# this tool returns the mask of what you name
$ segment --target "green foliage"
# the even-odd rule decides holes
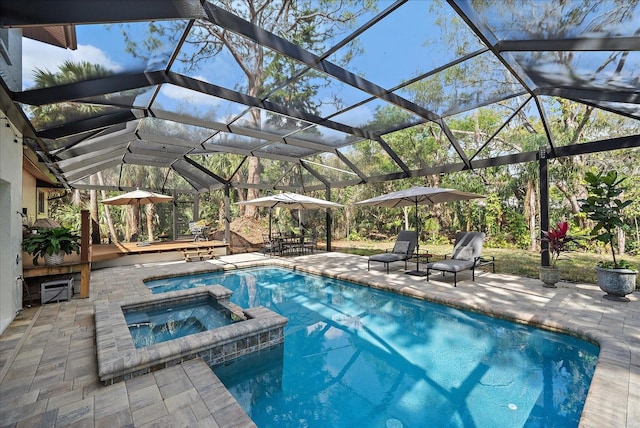
[[[449,241],[450,241],[448,237],[444,235],[435,233],[428,235],[426,240],[426,244],[431,245],[446,245],[450,243]]]
[[[531,241],[526,221],[524,216],[513,208],[509,207],[505,207],[504,214],[506,218],[506,224],[508,235],[508,242],[512,243],[516,248],[525,249],[529,248]]]
[[[496,237],[501,233],[501,228],[500,226],[503,213],[503,210],[501,202],[497,194],[491,194],[486,198],[485,221],[487,229],[488,235]]]
[[[347,240],[352,241],[362,241],[363,239],[363,238],[360,233],[353,231],[348,235]]]
[[[627,245],[626,252],[633,255],[639,255],[640,253],[640,243],[636,240],[634,240],[627,243]]]
[[[33,265],[38,265],[38,258],[47,255],[51,255],[61,253],[68,254],[79,252],[80,246],[80,237],[70,229],[62,226],[53,228],[39,228],[36,234],[31,234],[23,239],[23,249],[29,254],[34,256],[33,261]]]
[[[508,234],[501,232],[497,232],[486,237],[485,244],[486,247],[495,248],[506,248],[510,247],[508,240]]]
[[[421,228],[425,233],[430,234],[436,233],[440,231],[440,226],[436,219],[432,218],[426,218],[422,223]]]
[[[581,207],[581,211],[587,214],[587,218],[595,222],[595,224],[590,233],[592,238],[609,246],[612,255],[614,268],[620,268],[620,262],[616,261],[614,245],[614,241],[616,229],[625,227],[622,217],[622,211],[633,201],[623,201],[619,196],[627,189],[621,185],[626,177],[619,178],[617,171],[613,170],[606,173],[602,171],[596,174],[591,172],[585,174],[589,196],[585,199],[580,199]]]
[[[602,268],[609,269],[633,269],[633,268],[630,263],[625,260],[621,259],[616,262],[612,261],[602,261],[598,262],[598,266]]]
[[[449,240],[447,236],[441,233],[440,223],[434,218],[427,218],[422,226],[422,232],[426,235],[425,242],[430,245],[445,245],[449,243]]]
[[[79,204],[74,204],[71,199],[71,195],[64,195],[61,197],[50,200],[49,207],[49,216],[54,219],[60,224],[67,227],[71,225],[76,225],[80,223],[80,219],[82,206]]]

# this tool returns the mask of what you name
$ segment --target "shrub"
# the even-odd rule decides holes
[[[51,255],[61,253],[68,254],[79,252],[80,246],[80,236],[76,234],[66,227],[61,226],[53,228],[38,228],[36,234],[31,234],[23,239],[23,249],[29,254],[34,256],[33,261],[33,265],[38,265],[38,258],[47,255]]]

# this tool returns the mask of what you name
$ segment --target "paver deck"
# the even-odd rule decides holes
[[[99,301],[112,302],[150,295],[142,279],[259,264],[278,264],[344,279],[367,283],[372,286],[553,329],[566,331],[599,343],[601,351],[581,420],[581,427],[640,428],[640,333],[640,293],[633,292],[628,303],[613,302],[603,298],[603,292],[594,284],[560,283],[557,289],[544,288],[539,280],[485,272],[477,273],[475,282],[471,282],[471,275],[460,274],[456,289],[450,276],[432,275],[429,282],[423,277],[405,275],[399,264],[389,275],[375,268],[367,272],[367,258],[337,253],[321,253],[285,259],[253,253],[228,256],[201,262],[140,265],[92,270],[90,298],[25,308],[0,337],[0,427],[106,426],[181,426],[250,427],[254,424],[202,360],[194,360],[106,387],[98,379],[96,355],[94,304]]]

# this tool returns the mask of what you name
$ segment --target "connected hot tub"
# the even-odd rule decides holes
[[[122,308],[131,335],[136,348],[140,348],[229,325],[235,322],[246,319],[243,312],[238,311],[234,313],[228,305],[221,304],[209,295],[204,295],[200,297],[190,297],[181,301],[175,300],[169,302],[149,303],[133,308],[129,307]]]
[[[244,310],[229,301],[232,292],[219,284],[163,294],[122,302],[95,302],[96,335],[99,378],[107,385],[177,364],[198,357],[204,359],[210,366],[223,364],[245,355],[282,344],[284,340],[284,327],[287,322],[286,318],[264,307],[257,307]]]

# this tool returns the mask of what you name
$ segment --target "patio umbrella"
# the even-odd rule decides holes
[[[173,197],[144,190],[136,189],[136,190],[113,197],[102,200],[102,204],[115,205],[130,205],[137,206],[139,210],[139,231],[142,232],[142,227],[141,206],[145,204],[153,204],[172,201]]]
[[[237,202],[237,204],[245,205],[249,205],[269,208],[269,236],[271,236],[271,225],[272,209],[275,207],[283,207],[291,209],[307,210],[327,208],[339,208],[344,206],[334,202],[311,197],[295,193],[286,192],[259,198],[248,201]]]
[[[484,196],[478,194],[460,191],[455,189],[419,186],[415,186],[411,188],[385,194],[372,198],[361,201],[355,203],[355,205],[367,205],[383,207],[396,207],[415,206],[416,227],[416,231],[419,237],[418,205],[432,205],[444,202],[458,201],[479,198],[484,198]],[[416,270],[407,272],[407,274],[422,276],[427,274],[419,270],[419,260],[416,256]],[[415,249],[419,255],[419,238]]]

